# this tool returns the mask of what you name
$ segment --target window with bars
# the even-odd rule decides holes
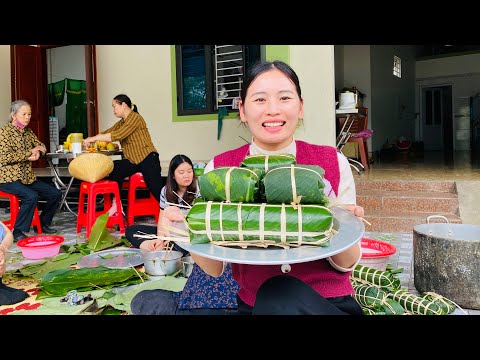
[[[179,45],[175,47],[176,53],[177,110],[179,115],[194,115],[215,113],[219,107],[227,107],[229,111],[236,111],[237,100],[240,96],[241,88],[246,71],[256,62],[260,59],[260,45]]]
[[[393,75],[399,77],[397,78],[401,78],[401,61],[400,57],[396,56],[394,56],[393,69]]]

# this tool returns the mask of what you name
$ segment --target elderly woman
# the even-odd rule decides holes
[[[20,209],[13,230],[14,242],[27,237],[24,232],[29,232],[36,205],[39,197],[43,197],[47,201],[40,217],[42,233],[49,234],[56,233],[56,230],[50,227],[53,218],[63,193],[52,185],[37,179],[32,167],[32,162],[37,160],[46,153],[46,148],[31,129],[27,127],[30,122],[32,113],[30,104],[24,100],[18,100],[11,103],[10,116],[11,122],[0,129],[0,190],[17,196],[21,202]]]

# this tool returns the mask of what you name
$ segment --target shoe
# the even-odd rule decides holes
[[[42,232],[46,234],[54,234],[58,232],[58,230],[47,225],[43,225],[42,228]]]
[[[14,238],[14,242],[18,242],[19,240],[27,238],[28,236],[21,231],[15,231],[14,229],[13,234]]]

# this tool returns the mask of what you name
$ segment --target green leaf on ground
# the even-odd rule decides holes
[[[397,240],[397,236],[392,234],[383,234],[375,237],[374,239],[388,242]]]

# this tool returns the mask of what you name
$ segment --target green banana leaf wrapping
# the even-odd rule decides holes
[[[404,289],[400,289],[392,293],[389,293],[388,296],[392,299],[400,303],[405,310],[411,313],[421,315],[443,315],[448,314],[448,310],[443,308],[433,299],[424,298],[411,293]]]
[[[294,155],[290,154],[278,154],[272,155],[259,154],[255,155],[247,155],[239,166],[260,169],[267,173],[269,171],[278,167],[287,166],[292,164],[296,164],[296,159]]]
[[[394,300],[388,298],[388,294],[377,286],[376,285],[358,284],[352,284],[355,290],[354,296],[356,301],[363,307],[371,308],[378,312],[384,313],[388,315],[400,315],[405,312],[401,304]]]
[[[318,166],[312,165],[292,165],[273,169],[268,172],[263,179],[265,195],[267,203],[278,203],[313,204],[328,205],[328,199],[324,194],[324,180],[323,182],[324,169]]]
[[[368,283],[375,285],[379,287],[383,290],[387,292],[391,292],[400,289],[400,279],[396,278],[393,274],[388,271],[383,271],[365,266],[358,264],[354,269],[351,274],[351,278],[357,282]]]
[[[69,291],[74,289],[78,291],[88,290],[94,287],[110,288],[115,286],[119,286],[128,281],[130,284],[142,282],[138,272],[134,268],[120,269],[112,269],[104,267],[93,267],[95,268],[65,269],[52,271],[46,274],[42,279],[38,287],[49,295],[54,295],[63,296]]]
[[[202,198],[207,201],[247,202],[253,202],[259,197],[259,188],[260,180],[263,175],[262,171],[256,169],[252,169],[237,167],[219,167],[202,175],[198,178],[199,182],[200,194]]]
[[[196,244],[212,242],[218,245],[231,246],[253,246],[266,247],[272,245],[284,247],[297,246],[304,244],[324,246],[328,246],[333,232],[333,213],[327,208],[320,205],[299,205],[294,207],[290,205],[258,203],[251,204],[215,202],[210,201],[206,202],[196,202],[189,211],[186,219],[188,224],[191,244]]]

